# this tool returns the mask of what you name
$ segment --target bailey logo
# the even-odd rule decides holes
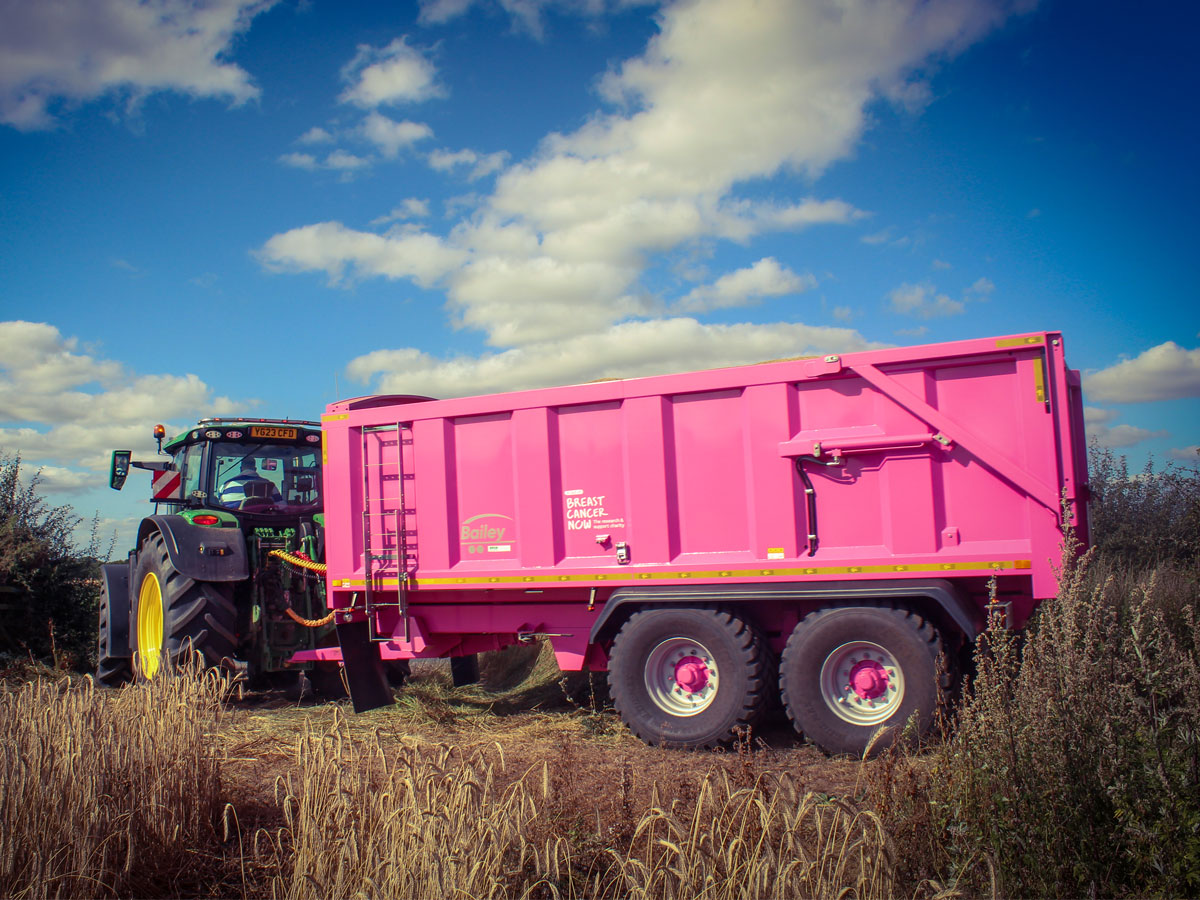
[[[511,552],[515,544],[515,531],[513,518],[502,514],[485,513],[476,515],[463,521],[460,527],[460,540],[463,554],[478,554]]]

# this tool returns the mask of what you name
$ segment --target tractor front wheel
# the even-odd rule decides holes
[[[237,613],[230,586],[195,580],[180,573],[171,563],[162,534],[156,531],[145,539],[139,552],[135,575],[137,606],[135,630],[135,670],[141,678],[150,680],[164,673],[164,663],[182,661],[191,651],[199,652],[209,666],[218,666],[224,657],[233,657],[237,643]]]

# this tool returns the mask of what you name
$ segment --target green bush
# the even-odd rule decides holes
[[[1200,625],[1197,600],[1200,579],[1175,567],[1136,574],[1091,552],[1061,572],[1059,596],[1042,604],[1025,634],[1016,634],[993,621],[977,649],[977,673],[959,705],[957,728],[931,755],[886,759],[882,776],[876,776],[877,801],[906,861],[909,883],[950,887],[949,895],[1024,897],[1134,896],[1200,896]]]
[[[1141,568],[1167,563],[1189,566],[1200,564],[1200,471],[1195,464],[1189,467],[1169,463],[1156,472],[1152,458],[1140,473],[1130,475],[1126,458],[1092,444],[1089,448],[1090,523],[1093,543],[1100,555],[1126,565]]]
[[[20,457],[4,455],[0,458],[0,651],[51,660],[57,665],[88,669],[95,640],[100,552],[95,519],[87,547],[77,548],[72,534],[81,520],[70,506],[49,506],[40,494],[38,474],[22,484]]]

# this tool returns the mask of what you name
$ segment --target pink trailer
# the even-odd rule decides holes
[[[380,659],[461,656],[540,638],[550,639],[561,669],[607,670],[615,705],[632,730],[649,743],[701,748],[729,741],[736,727],[754,722],[775,690],[798,730],[831,752],[860,752],[880,726],[896,729],[914,713],[927,726],[947,667],[951,674],[984,625],[989,586],[1015,626],[1022,624],[1039,601],[1054,594],[1063,510],[1084,538],[1086,463],[1079,373],[1066,367],[1061,334],[1046,332],[458,399],[376,396],[333,403],[323,417],[327,584],[355,709],[390,703]]]

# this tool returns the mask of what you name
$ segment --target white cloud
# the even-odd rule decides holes
[[[1099,446],[1114,449],[1131,447],[1150,439],[1168,437],[1170,433],[1164,430],[1153,431],[1143,428],[1126,424],[1108,426],[1102,424],[1089,427],[1086,432],[1089,439],[1094,439]]]
[[[149,433],[154,423],[175,421],[182,428],[198,414],[238,413],[246,405],[217,395],[195,375],[137,375],[117,362],[79,351],[77,339],[64,337],[54,325],[38,322],[0,321],[0,449],[19,453],[31,467],[45,466],[54,484],[66,490],[80,483],[77,466],[99,471],[107,467],[110,450],[121,446],[149,453],[154,446]]]
[[[722,0],[689,0],[666,5],[659,15],[660,30],[642,54],[613,69],[600,83],[601,94],[611,105],[573,132],[547,135],[533,156],[502,171],[490,196],[481,198],[447,234],[407,233],[398,239],[326,223],[279,234],[262,249],[263,261],[282,270],[325,271],[335,283],[351,268],[360,276],[407,277],[416,240],[436,256],[434,281],[445,288],[453,322],[484,331],[491,346],[515,346],[604,329],[627,318],[649,315],[673,299],[651,304],[642,275],[659,263],[668,268],[702,244],[722,239],[744,244],[767,231],[855,221],[866,214],[841,199],[810,197],[753,202],[737,195],[740,185],[788,171],[811,177],[852,152],[866,125],[866,107],[881,97],[909,105],[920,96],[922,66],[961,50],[1008,17],[1011,5],[983,0],[841,0],[835,8],[789,0],[761,0],[749,16],[742,5]],[[422,77],[395,78],[401,98],[417,99],[435,83],[431,65],[401,40],[382,52],[364,48],[351,69],[352,85],[345,98],[368,106],[394,94],[362,76],[378,65],[381,85],[387,64]],[[445,21],[468,8],[459,2],[425,4],[424,21]],[[932,295],[919,310],[947,314],[960,302]],[[431,161],[450,166],[472,162],[466,155],[431,156]]]
[[[307,145],[333,142],[334,139],[332,134],[324,128],[318,126],[314,126],[298,138],[296,142]]]
[[[974,295],[978,299],[986,298],[992,294],[995,290],[995,286],[993,282],[985,277],[981,277],[967,289],[967,293]]]
[[[761,298],[801,293],[816,287],[816,279],[810,274],[798,275],[770,256],[756,262],[753,266],[724,275],[712,284],[697,287],[678,302],[677,309],[687,312],[701,312],[713,309],[747,305]]]
[[[1200,396],[1200,349],[1186,350],[1171,340],[1145,351],[1135,358],[1123,361],[1086,377],[1084,381],[1084,393],[1090,400],[1118,403],[1138,403]]]
[[[309,171],[315,171],[325,169],[341,172],[345,176],[352,176],[354,172],[369,167],[372,161],[368,158],[356,155],[341,149],[336,149],[327,154],[323,160],[319,160],[311,154],[297,152],[285,154],[279,157],[279,162],[285,165]]]
[[[640,3],[646,3],[650,0],[495,0],[491,3],[486,0],[420,0],[419,22],[424,25],[436,25],[443,24],[466,13],[472,6],[481,5],[486,6],[497,5],[512,18],[514,29],[525,31],[538,40],[544,37],[543,12],[551,7],[562,12],[597,17],[611,9],[618,9]]]
[[[841,200],[820,200],[810,197],[796,203],[783,205],[771,203],[725,200],[711,217],[711,228],[714,234],[743,243],[764,231],[795,230],[822,224],[847,224],[862,218],[868,214]]]
[[[965,310],[965,304],[937,291],[937,287],[929,283],[904,284],[890,292],[888,299],[892,310],[897,313],[927,319],[962,314]]]
[[[431,286],[463,262],[464,254],[447,246],[435,236],[424,233],[402,232],[397,234],[379,235],[352,230],[337,222],[326,222],[295,229],[272,237],[259,252],[259,258],[267,266],[278,271],[326,271],[332,283],[340,282],[347,267],[361,276],[380,276],[388,278],[410,278],[423,287]]]
[[[630,293],[638,270],[604,261],[572,260],[543,255],[524,258],[492,254],[479,257],[453,276],[451,292],[459,324],[488,331],[488,343],[494,346],[516,346],[584,332],[599,331],[614,321],[650,312],[648,302]]]
[[[433,135],[433,131],[428,125],[405,120],[398,122],[376,112],[372,112],[365,117],[360,127],[361,134],[379,149],[382,156],[389,159],[395,158],[400,150]]]
[[[952,264],[940,259],[934,259],[930,266],[936,270],[948,270],[952,268]]]
[[[39,491],[48,494],[77,492],[96,486],[96,477],[94,473],[88,473],[56,466],[44,465],[28,471],[30,479],[36,478]],[[26,474],[26,466],[22,465],[22,475]]]
[[[306,153],[292,152],[280,156],[279,161],[284,164],[293,167],[311,171],[319,168],[319,164],[313,155]]]
[[[339,98],[340,102],[349,103],[369,109],[382,105],[421,101],[442,95],[443,91],[436,81],[436,68],[419,50],[408,45],[405,37],[399,37],[382,49],[360,44],[353,60],[344,67],[342,75],[348,86]]]
[[[1172,458],[1195,463],[1200,462],[1200,445],[1192,445],[1185,447],[1171,449],[1170,454]]]
[[[475,4],[475,0],[420,0],[419,22],[426,25],[437,24],[443,24],[464,14]]]
[[[1114,421],[1119,417],[1119,412],[1115,410],[1104,409],[1096,407],[1084,406],[1084,420],[1086,426],[1096,426],[1108,424]]]
[[[419,198],[406,198],[401,204],[393,208],[388,214],[378,217],[370,222],[374,226],[379,226],[403,220],[428,217],[430,213],[428,200]]]
[[[197,98],[222,98],[239,105],[258,96],[259,92],[246,71],[225,59],[235,38],[249,29],[253,18],[273,5],[274,0],[163,0],[135,3],[124,0],[5,0],[0,7],[4,23],[0,30],[0,122],[25,130],[52,127],[61,104],[69,106],[108,96],[120,97],[133,109],[147,95],[161,91],[175,91]]]
[[[342,171],[352,171],[366,167],[370,165],[370,160],[340,149],[337,149],[328,154],[323,163],[326,168]]]
[[[1131,447],[1146,440],[1170,436],[1166,430],[1155,431],[1126,424],[1113,424],[1120,415],[1119,411],[1094,407],[1084,406],[1085,431],[1088,438],[1095,441],[1099,446],[1114,449]]]
[[[431,152],[428,159],[431,168],[440,171],[448,171],[460,167],[470,167],[469,180],[477,180],[498,171],[507,164],[510,155],[505,151],[500,151],[489,154],[479,154],[469,149],[456,151],[439,150]]]
[[[883,346],[868,342],[852,329],[815,327],[792,323],[717,325],[703,324],[692,318],[672,318],[618,324],[600,332],[512,349],[479,357],[439,359],[412,348],[376,351],[352,360],[347,369],[351,377],[373,384],[373,390],[447,397],[584,382],[604,377],[628,378],[671,372],[744,364],[794,356],[848,352]]]

